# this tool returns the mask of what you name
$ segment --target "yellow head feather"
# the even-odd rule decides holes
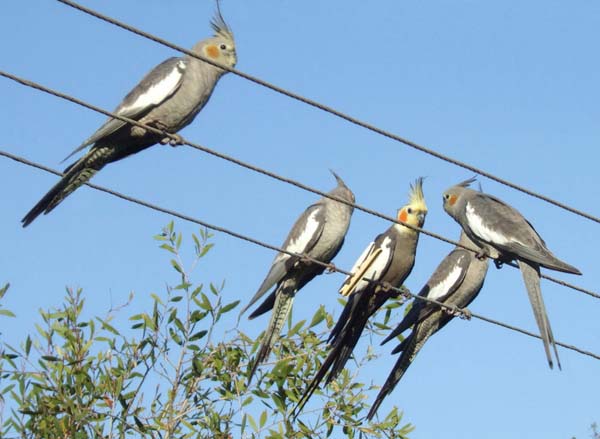
[[[410,185],[409,200],[409,204],[412,208],[427,212],[427,208],[423,192],[423,183],[424,177],[420,177],[415,180],[415,183]]]
[[[421,177],[414,182],[416,183],[410,185],[409,203],[399,210],[397,216],[398,221],[408,225],[421,228],[423,226],[427,212],[427,207],[426,205],[422,186],[423,182],[423,178]],[[401,226],[399,226],[402,233],[416,233],[413,229]]]

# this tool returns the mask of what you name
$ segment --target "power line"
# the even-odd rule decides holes
[[[403,225],[426,235],[455,246],[461,247],[477,254],[478,250],[469,247],[433,232],[404,223],[394,218],[371,209],[345,200],[304,184],[295,180],[284,177],[260,167],[255,166],[235,158],[187,140],[180,136],[176,139],[183,144],[230,162],[250,170],[289,184],[299,188],[353,207],[358,210],[394,223]],[[175,138],[173,134],[149,125],[143,124],[139,122],[108,111],[71,96],[26,79],[11,74],[0,70],[0,75],[26,86],[55,96],[100,113],[123,121],[160,135]],[[581,292],[595,298],[600,299],[600,294],[541,273],[541,277],[559,285]],[[516,264],[510,262],[504,264],[517,268]]]
[[[268,249],[304,259],[324,267],[325,269],[347,275],[353,274],[345,270],[341,269],[330,263],[325,263],[304,254],[298,254],[267,243],[220,226],[214,225],[190,216],[113,190],[108,188],[87,182],[86,185],[96,190],[101,191],[129,202],[135,204],[188,221],[207,228]],[[392,290],[405,297],[421,300],[460,315],[463,318],[476,318],[494,325],[529,336],[533,338],[542,339],[539,335],[515,326],[472,312],[466,308],[461,308],[450,306],[436,300],[414,294],[404,287],[395,287],[388,284],[363,277],[368,282],[376,284]],[[2,150],[0,150],[0,155],[25,165],[59,176],[65,175],[54,169]],[[595,359],[600,361],[600,355],[566,343],[556,341],[555,344],[564,348]]]
[[[236,69],[221,65],[209,59],[192,52],[187,49],[113,18],[69,0],[56,0],[61,3],[106,22],[180,52],[221,68],[247,80],[298,101],[347,121],[351,123],[403,144],[419,151],[480,175],[506,186],[595,222],[600,224],[600,217],[595,216],[509,181],[469,164],[440,153],[434,150],[342,112],[334,108],[303,96]]]
[[[344,203],[364,212],[391,222],[404,225],[426,235],[455,246],[460,246],[475,253],[478,250],[470,248],[436,233],[403,223],[395,218],[386,215],[366,207],[332,196],[327,193],[303,184],[295,180],[284,177],[262,168],[247,163],[235,158],[203,146],[189,141],[181,137],[178,139],[186,145],[253,171],[292,185],[304,190]],[[20,83],[26,86],[48,93],[105,115],[111,117],[118,119],[164,136],[173,136],[172,134],[165,131],[116,114],[105,110],[73,97],[41,85],[32,81],[22,78],[16,76],[0,70],[0,75]],[[541,277],[555,283],[589,295],[596,298],[600,298],[600,294],[594,292],[589,290],[546,275],[542,273]],[[508,263],[507,265],[517,268],[516,264]]]

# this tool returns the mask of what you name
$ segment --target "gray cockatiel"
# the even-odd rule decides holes
[[[208,101],[218,80],[227,71],[187,55],[168,59],[151,70],[133,90],[123,100],[114,113],[171,133],[177,132],[192,122],[195,117]],[[67,158],[91,145],[90,150],[80,159],[65,169],[63,178],[21,219],[24,228],[42,213],[46,214],[53,210],[60,202],[88,180],[107,164],[124,158],[141,151],[157,143],[178,143],[177,139],[156,134],[137,126],[133,126],[115,118],[109,118],[99,129]],[[233,34],[217,8],[217,14],[211,24],[215,32],[213,37],[200,41],[192,48],[193,52],[227,67],[234,67],[237,61]]]
[[[544,241],[529,222],[515,209],[497,198],[487,194],[473,190],[467,187],[476,180],[471,179],[451,187],[443,195],[443,206],[446,212],[459,223],[465,232],[474,243],[481,248],[480,257],[488,256],[497,259],[496,264],[499,268],[502,262],[516,260],[521,271],[543,342],[549,366],[553,368],[553,361],[549,345],[553,346],[557,363],[560,369],[560,362],[550,324],[541,293],[540,282],[540,267],[575,274],[582,274],[578,269],[558,259],[548,249]]]
[[[346,279],[340,290],[340,294],[350,297],[329,337],[331,349],[319,370],[305,391],[294,411],[298,414],[327,374],[326,384],[332,381],[343,369],[359,339],[370,316],[385,303],[388,298],[398,295],[395,291],[370,282],[366,279],[380,282],[393,287],[400,287],[411,272],[414,265],[419,232],[401,224],[394,224],[387,230],[378,236],[367,247],[358,259],[351,270],[353,274]],[[402,222],[422,229],[427,213],[427,209],[422,189],[422,178],[418,178],[411,187],[409,203],[398,210],[397,219]]]
[[[324,266],[284,253],[278,253],[266,277],[249,303],[240,313],[244,312],[275,286],[274,290],[248,318],[252,319],[273,309],[271,317],[249,375],[250,382],[259,364],[266,360],[274,344],[280,336],[280,332],[292,305],[296,293],[315,277],[324,272]],[[334,258],[341,248],[350,223],[353,207],[344,203],[324,197],[308,207],[295,223],[282,246],[285,251],[306,255],[327,264]],[[354,204],[355,196],[339,176],[332,172],[337,181],[337,186],[328,194]]]
[[[444,258],[418,295],[442,302],[448,305],[463,308],[469,305],[477,296],[483,285],[489,264],[487,258],[481,259],[476,257],[475,253],[458,246]],[[382,345],[411,327],[411,334],[400,343],[392,352],[401,354],[370,410],[367,418],[372,419],[385,397],[391,393],[428,339],[455,317],[453,313],[438,306],[421,300],[415,299],[410,310],[399,324],[382,343]],[[477,247],[463,231],[460,237],[459,243],[472,248]]]

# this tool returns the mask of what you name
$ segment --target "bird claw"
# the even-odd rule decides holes
[[[308,264],[312,263],[311,257],[310,259],[308,256],[309,255],[304,254],[300,256],[299,261],[304,264]]]
[[[462,310],[455,305],[446,305],[442,308],[444,312],[453,317],[458,317],[463,319],[470,320],[472,317],[472,313],[467,309],[462,309]]]
[[[393,292],[394,293],[392,297],[396,299],[400,298],[401,296],[402,300],[402,304],[403,303],[407,300],[412,297],[412,295],[409,289],[403,285],[398,288],[399,289],[394,289]],[[391,289],[391,285],[388,284],[390,287]]]
[[[465,307],[462,311],[461,315],[459,316],[461,319],[468,320],[470,321],[472,318],[472,314],[470,310],[466,308]]]
[[[387,292],[393,289],[393,287],[389,282],[385,281],[381,283],[380,288],[381,286],[381,291],[386,292]]]
[[[475,255],[475,256],[477,259],[482,261],[488,258],[488,254],[486,250],[484,249],[480,249]]]
[[[176,134],[169,134],[169,135],[160,140],[160,144],[164,145],[168,144],[173,147],[184,144],[182,137],[180,135]]]
[[[503,267],[504,261],[495,259],[494,262],[494,264],[497,269],[501,269]]]

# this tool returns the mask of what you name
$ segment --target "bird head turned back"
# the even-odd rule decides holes
[[[474,191],[468,187],[477,180],[473,177],[460,183],[459,183],[446,190],[443,194],[443,208],[451,217],[456,219],[458,215],[464,207],[464,194]]]
[[[415,227],[422,228],[425,222],[425,218],[428,211],[423,192],[423,176],[416,179],[415,183],[410,185],[409,200],[408,204],[398,210],[397,219],[404,223]]]
[[[214,17],[211,21],[211,26],[214,32],[213,37],[200,41],[193,47],[192,51],[199,54],[199,55],[223,65],[227,67],[234,68],[237,62],[237,57],[235,47],[235,42],[233,33],[231,29],[224,19],[221,13],[219,2],[217,0],[217,9]]]
[[[353,193],[350,189],[345,183],[339,175],[337,175],[334,171],[330,170],[337,182],[337,186],[329,194],[336,196],[345,200],[351,203],[355,203],[355,197]]]

